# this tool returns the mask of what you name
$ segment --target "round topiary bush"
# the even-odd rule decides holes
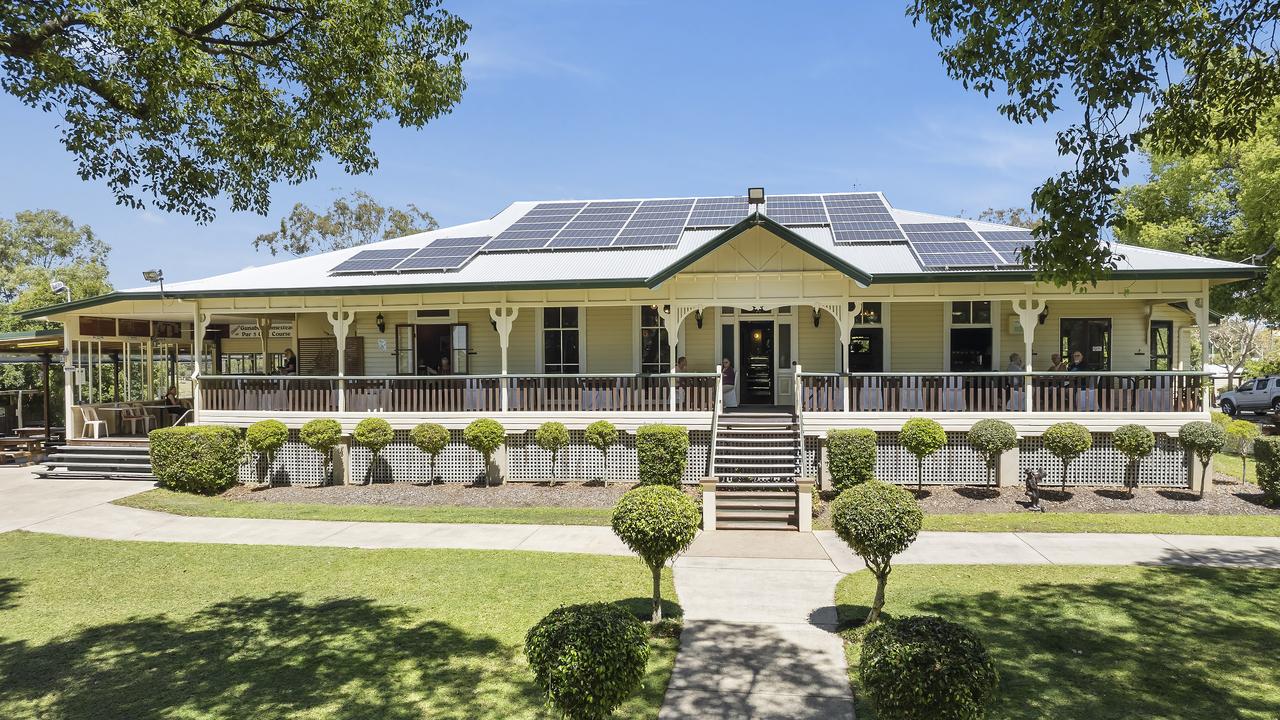
[[[551,453],[551,471],[550,478],[553,486],[556,479],[556,461],[559,451],[568,445],[570,440],[569,432],[563,423],[552,421],[542,423],[535,433],[535,443],[541,448]]]
[[[394,440],[394,431],[389,423],[382,418],[370,417],[360,421],[354,429],[352,437],[356,443],[369,449],[373,457],[365,473],[365,485],[371,482],[374,465],[378,460],[378,453]]]
[[[615,605],[600,603],[561,606],[552,611],[528,631],[525,640],[525,653],[537,684],[551,704],[568,720],[601,720],[607,717],[639,687],[644,676],[650,651],[648,629],[628,611]]]
[[[245,444],[248,451],[257,454],[259,458],[259,484],[266,483],[262,474],[267,470],[272,457],[284,444],[288,439],[288,429],[283,422],[272,419],[255,422],[247,428],[245,436]]]
[[[470,423],[463,431],[463,441],[470,447],[480,453],[484,461],[485,470],[484,475],[485,483],[489,484],[492,478],[492,456],[505,441],[506,436],[505,429],[500,423],[493,419],[481,418]]]
[[[332,451],[341,442],[342,432],[341,425],[335,420],[328,418],[318,418],[310,421],[303,425],[299,432],[299,437],[302,442],[320,454],[325,472],[326,483],[331,479],[331,467]]]
[[[436,461],[439,454],[443,452],[451,441],[451,434],[444,426],[434,423],[421,423],[413,428],[410,432],[410,441],[418,448],[429,456],[430,469],[431,473],[430,483],[434,483],[437,478],[436,467]]]
[[[934,616],[915,616],[888,620],[869,631],[862,644],[859,672],[863,688],[878,717],[900,720],[979,720],[985,717],[1000,678],[991,657],[980,638],[962,626]]]
[[[1090,431],[1086,428],[1076,423],[1070,422],[1059,422],[1047,428],[1042,437],[1046,450],[1059,459],[1063,466],[1061,479],[1062,489],[1065,493],[1067,484],[1069,468],[1072,461],[1091,448],[1093,443]]]
[[[641,485],[665,485],[679,487],[686,466],[689,443],[689,433],[686,427],[658,424],[650,424],[639,427],[636,433],[636,439],[639,479]]]
[[[619,440],[619,432],[614,424],[606,420],[599,420],[588,425],[584,434],[584,438],[587,443],[601,451],[604,471],[602,475],[602,480],[607,487],[608,481],[608,449]]]
[[[917,488],[922,489],[923,473],[923,459],[945,446],[947,438],[944,430],[940,424],[933,420],[926,418],[912,418],[904,423],[899,432],[899,443],[917,459]]]
[[[828,467],[835,490],[842,491],[874,479],[877,450],[877,436],[874,430],[863,428],[840,430],[828,430],[826,443],[828,456]]]
[[[649,485],[635,488],[624,494],[615,507],[611,522],[614,533],[634,552],[642,558],[651,571],[653,582],[653,597],[652,618],[654,623],[660,622],[662,617],[661,600],[661,571],[666,562],[687,548],[695,537],[700,523],[700,513],[696,504],[680,490],[666,485]]]
[[[967,433],[967,441],[985,460],[988,486],[994,486],[993,476],[995,466],[1002,454],[1018,446],[1018,436],[1014,426],[1004,421],[993,419],[983,419],[974,424]]]
[[[842,540],[860,556],[877,581],[877,590],[866,622],[873,623],[879,619],[884,604],[885,590],[893,556],[905,550],[916,538],[921,528],[923,513],[917,500],[911,493],[895,485],[874,480],[856,486],[843,492],[831,503],[830,512],[832,526]]]
[[[1131,498],[1133,489],[1138,485],[1138,462],[1153,451],[1155,446],[1155,436],[1146,426],[1135,424],[1127,424],[1116,429],[1112,435],[1112,441],[1116,449],[1127,457],[1129,464],[1126,474],[1125,484]]]
[[[1202,480],[1200,486],[1200,495],[1203,496],[1205,486],[1210,482],[1210,478],[1208,469],[1215,454],[1222,450],[1225,444],[1227,436],[1225,429],[1221,426],[1214,423],[1202,421],[1195,421],[1185,424],[1180,428],[1178,437],[1181,444],[1201,462]]]

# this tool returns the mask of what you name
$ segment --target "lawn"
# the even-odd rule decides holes
[[[564,603],[625,600],[646,613],[649,573],[638,559],[581,555],[445,550],[360,550],[116,542],[8,532],[0,540],[0,716],[4,718],[183,719],[370,718],[398,720],[425,718],[549,718],[521,653],[524,633],[547,612]],[[625,718],[655,718],[674,662],[676,639],[656,639],[644,690],[618,713]],[[669,576],[663,593],[675,598]]]
[[[450,523],[538,524],[555,525],[610,525],[612,508],[531,507],[407,506],[345,505],[314,503],[245,502],[157,489],[115,501],[119,505],[188,516],[389,522]]]
[[[1045,718],[1129,719],[1133,718],[1266,719],[1280,718],[1280,664],[1276,664],[1276,648],[1280,646],[1280,571],[1189,568],[1026,566],[904,566],[895,568],[889,582],[887,611],[893,615],[934,614],[962,623],[977,632],[990,648],[1002,679],[991,720],[1026,720]],[[861,571],[842,580],[836,598],[842,621],[864,617],[875,587],[871,574]],[[856,667],[858,647],[853,641],[847,645],[851,668]],[[873,716],[859,697],[859,720]],[[845,637],[857,638],[857,630],[848,630]],[[856,672],[850,672],[857,693]]]
[[[1138,533],[1255,536],[1280,536],[1280,515],[1213,515],[1138,513],[974,513],[925,515],[923,529],[938,531],[993,532],[1053,532]]]
[[[1221,453],[1214,455],[1213,469],[1216,473],[1226,475],[1236,479],[1241,479],[1241,460],[1239,456]],[[1244,480],[1250,483],[1256,484],[1256,471],[1254,459],[1250,456]]]

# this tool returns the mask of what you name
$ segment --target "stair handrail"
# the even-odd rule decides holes
[[[802,477],[806,468],[807,450],[804,427],[803,410],[803,395],[802,368],[801,364],[797,363],[794,370],[794,388],[793,393],[796,418],[799,436],[799,457],[800,461],[798,471],[797,478]]]
[[[717,378],[716,385],[715,400],[713,406],[713,412],[711,422],[711,440],[707,460],[706,477],[714,477],[715,460],[717,449],[718,430],[719,420],[723,407],[723,379]]]

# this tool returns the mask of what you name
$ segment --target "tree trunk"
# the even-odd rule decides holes
[[[1069,468],[1069,461],[1063,460],[1063,468],[1061,486],[1061,491],[1065,494],[1067,487],[1067,479]]]
[[[917,457],[917,490],[922,491],[923,470],[922,469],[923,461],[923,457]]]
[[[661,584],[662,564],[651,568],[653,579],[652,618],[652,623],[657,625],[662,619],[661,594]]]
[[[885,600],[885,589],[887,581],[887,573],[875,573],[877,581],[876,591],[870,611],[865,622],[867,624],[873,624],[879,621]]]
[[[607,449],[602,449],[602,455],[603,469],[601,478],[603,486],[607,488],[608,486],[608,456]]]

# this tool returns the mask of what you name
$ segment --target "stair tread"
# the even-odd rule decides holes
[[[754,530],[782,530],[793,531],[798,530],[797,524],[756,520],[727,520],[722,522],[717,520],[716,525],[716,529],[732,530],[739,529],[745,530],[749,529]]]

